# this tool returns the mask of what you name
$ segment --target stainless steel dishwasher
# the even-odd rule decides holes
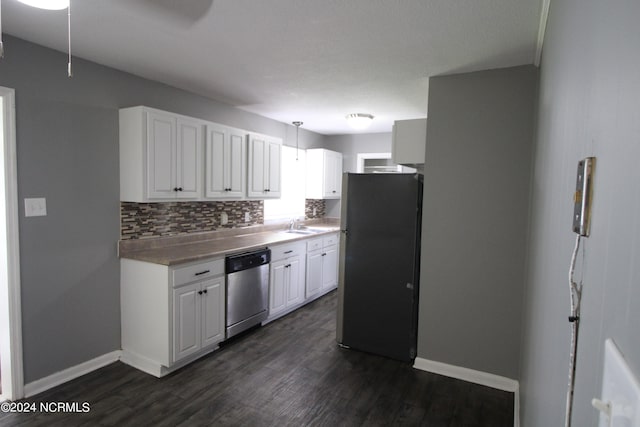
[[[269,262],[271,253],[269,249],[263,249],[258,251],[248,252],[227,256],[225,264],[227,305],[226,316],[226,338],[231,337],[260,323],[268,317]]]

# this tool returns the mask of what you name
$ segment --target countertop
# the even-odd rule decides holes
[[[339,231],[338,221],[328,221],[303,224],[321,230],[312,234],[303,234],[285,233],[286,227],[282,224],[274,226],[259,226],[190,235],[139,240],[125,240],[119,242],[119,257],[169,266],[208,258],[221,257],[229,254],[267,247],[276,244],[308,239],[321,236]]]

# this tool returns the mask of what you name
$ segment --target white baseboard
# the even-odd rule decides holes
[[[515,392],[519,387],[518,381],[497,375],[462,367],[455,366],[440,362],[433,361],[421,358],[416,358],[414,364],[414,368],[458,379],[477,384],[509,392]]]
[[[24,385],[24,391],[25,397],[30,397],[86,374],[119,360],[121,352],[120,350],[116,350],[80,364]]]
[[[514,393],[514,427],[519,427],[519,382],[516,380],[484,372],[462,367],[451,365],[444,363],[421,358],[415,358],[413,367],[417,369],[485,386],[508,392]]]

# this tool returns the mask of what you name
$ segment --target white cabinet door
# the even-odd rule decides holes
[[[174,339],[174,351],[173,358],[174,362],[179,360],[201,349],[201,299],[198,293],[200,289],[200,284],[196,284],[186,285],[173,290],[173,304],[174,326],[173,341]]]
[[[290,307],[299,304],[303,302],[305,298],[304,289],[304,266],[300,256],[296,256],[288,259],[287,262],[288,268],[288,272],[287,297],[286,306]]]
[[[175,197],[185,199],[194,199],[200,197],[201,191],[201,183],[202,135],[202,124],[198,122],[179,118],[177,122],[176,163],[176,178],[175,187],[177,190]]]
[[[336,287],[337,286],[338,264],[338,253],[337,246],[330,246],[323,249],[322,256],[323,260],[322,265],[322,289],[325,290]]]
[[[325,183],[324,194],[325,198],[338,198],[341,196],[342,176],[342,156],[340,153],[329,151],[325,151],[325,176],[324,174]]]
[[[337,152],[324,149],[308,149],[306,155],[307,170],[306,191],[306,197],[312,199],[335,199],[340,198],[341,194],[342,168],[342,154]]]
[[[247,196],[251,198],[257,198],[261,199],[272,198],[279,198],[281,193],[281,188],[280,184],[281,176],[281,140],[266,137],[258,135],[250,135],[249,140],[249,146],[248,161],[249,167],[248,176],[249,178]]]
[[[274,140],[268,140],[268,156],[266,168],[268,169],[267,175],[268,177],[268,192],[267,197],[272,198],[281,198],[281,174],[282,142]]]
[[[269,307],[269,315],[272,316],[280,312],[286,308],[287,299],[286,292],[289,271],[288,266],[288,260],[282,260],[271,263],[270,286],[270,294],[269,298],[270,302]]]
[[[319,292],[322,288],[323,259],[322,250],[307,253],[306,278],[306,299]]]
[[[243,198],[245,193],[245,186],[246,142],[246,136],[242,131],[236,130],[230,130],[229,135],[228,161],[225,156],[225,161],[229,165],[228,172],[228,192],[230,197],[239,198]]]
[[[224,275],[201,282],[202,316],[202,347],[218,343],[224,340],[225,336],[225,280]]]
[[[211,125],[207,127],[208,131],[206,159],[206,179],[205,198],[229,198],[240,199],[244,197],[245,187],[245,152],[246,140],[245,135],[242,131],[224,127]]]
[[[164,199],[176,197],[176,164],[175,160],[176,138],[176,120],[173,116],[149,111],[147,114],[147,197],[150,199]]]

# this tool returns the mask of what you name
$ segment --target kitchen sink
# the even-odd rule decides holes
[[[284,231],[285,233],[294,234],[309,235],[318,233],[318,231],[314,231],[306,229],[289,229],[291,230],[286,230]]]

